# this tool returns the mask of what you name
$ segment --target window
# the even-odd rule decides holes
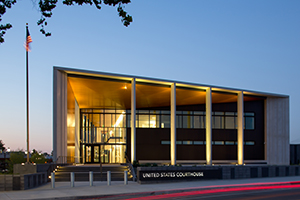
[[[194,125],[193,120],[194,122],[194,117],[190,115],[183,115],[182,118],[183,116],[182,128],[193,128],[193,123]]]
[[[254,129],[254,117],[251,117],[245,116],[245,129],[252,130]]]
[[[137,127],[142,128],[149,128],[149,123],[150,119],[149,121],[149,115],[139,115],[139,126]]]
[[[205,143],[202,141],[194,141],[194,145],[203,145]]]
[[[150,115],[150,128],[159,128],[160,122],[159,123],[160,119],[159,121],[160,115]]]
[[[149,110],[136,110],[137,113],[142,114],[149,114]]]
[[[161,115],[161,128],[170,128],[170,115]]]
[[[235,117],[227,116],[225,118],[225,129],[235,129]]]
[[[236,143],[233,141],[225,141],[225,145],[234,145]]]
[[[193,143],[193,141],[183,141],[182,144],[187,145],[192,145]]]
[[[224,117],[222,116],[213,116],[212,119],[212,128],[215,129],[224,129]]]
[[[246,140],[245,145],[254,145],[255,144],[254,141],[247,141]]]
[[[214,141],[214,145],[224,145],[224,141]]]
[[[161,141],[161,144],[166,145],[170,145],[170,141]]]
[[[136,119],[136,128],[170,128],[170,110],[137,110]],[[206,129],[206,117],[204,111],[176,111],[176,128],[185,128]],[[237,129],[237,112],[220,112],[216,111],[212,113],[212,129]],[[101,125],[105,123],[105,127],[114,127],[116,122],[120,117],[124,113],[124,110],[112,110],[104,111],[110,114],[99,114],[98,120]],[[246,112],[244,115],[244,129],[249,130],[254,130],[255,126],[255,117],[254,113],[250,112]],[[131,119],[130,110],[127,110],[127,116],[126,124],[124,120],[117,125],[117,127],[131,127],[130,123]],[[122,113],[122,114],[111,114],[111,112]]]
[[[182,115],[176,115],[176,128],[182,128]]]
[[[130,120],[126,120],[126,114],[123,110],[105,109],[88,109],[89,113],[86,113],[87,109],[80,109],[82,121],[81,124],[81,129],[80,138],[81,142],[86,143],[118,143],[118,144],[122,143],[126,143],[126,124],[130,124]]]
[[[160,115],[158,114],[160,114],[160,110],[150,110],[150,114]]]

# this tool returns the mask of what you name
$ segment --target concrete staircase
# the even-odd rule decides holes
[[[55,181],[58,182],[66,182],[70,181],[70,173],[74,171],[75,177],[75,181],[89,181],[89,172],[93,170],[93,177],[94,181],[107,181],[107,171],[111,171],[111,181],[123,181],[124,179],[124,171],[128,171],[128,180],[132,180],[132,175],[129,173],[128,166],[120,165],[111,165],[103,164],[102,167],[102,177],[101,175],[100,168],[100,164],[95,165],[93,164],[85,164],[87,165],[74,166],[74,165],[59,167],[55,173]]]

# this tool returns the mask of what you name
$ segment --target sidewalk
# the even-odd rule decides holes
[[[291,177],[284,177],[262,178],[243,179],[217,180],[198,181],[166,183],[146,184],[141,185],[136,182],[128,182],[128,185],[124,185],[124,182],[120,181],[113,181],[109,187],[106,182],[94,182],[94,186],[90,187],[88,182],[75,182],[75,187],[71,188],[69,182],[57,182],[54,189],[51,188],[51,183],[48,183],[40,187],[28,190],[18,191],[8,191],[0,192],[0,199],[3,200],[35,199],[58,199],[60,198],[71,199],[71,197],[81,197],[113,195],[119,194],[142,193],[149,193],[151,192],[160,193],[164,191],[169,192],[173,190],[177,190],[181,191],[194,189],[198,188],[201,189],[208,187],[232,185],[233,184],[260,183],[277,182],[296,181],[300,181],[300,176],[295,176]]]

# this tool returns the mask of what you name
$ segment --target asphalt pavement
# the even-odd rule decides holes
[[[183,182],[162,183],[150,184],[139,184],[135,182],[128,181],[128,185],[124,185],[124,181],[112,181],[108,187],[107,182],[94,182],[94,186],[89,186],[89,182],[75,182],[75,186],[71,188],[70,182],[56,182],[55,188],[51,188],[51,183],[48,183],[42,186],[32,189],[19,191],[4,191],[0,192],[0,200],[41,199],[76,199],[97,198],[120,199],[126,199],[134,197],[165,194],[199,190],[218,188],[239,187],[243,184],[251,185],[253,183],[271,184],[274,182],[279,182],[300,181],[300,176],[294,176],[292,177],[283,177],[263,178],[241,179],[219,180],[207,180]]]

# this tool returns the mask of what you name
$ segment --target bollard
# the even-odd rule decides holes
[[[93,171],[90,171],[89,174],[89,180],[90,186],[93,186]]]
[[[55,173],[52,172],[51,175],[51,184],[52,188],[55,188]]]
[[[107,171],[107,185],[111,185],[111,171]]]
[[[124,171],[124,185],[127,185],[128,183],[128,172],[126,171]]]
[[[72,172],[70,173],[71,187],[74,187],[75,177],[74,172]]]

